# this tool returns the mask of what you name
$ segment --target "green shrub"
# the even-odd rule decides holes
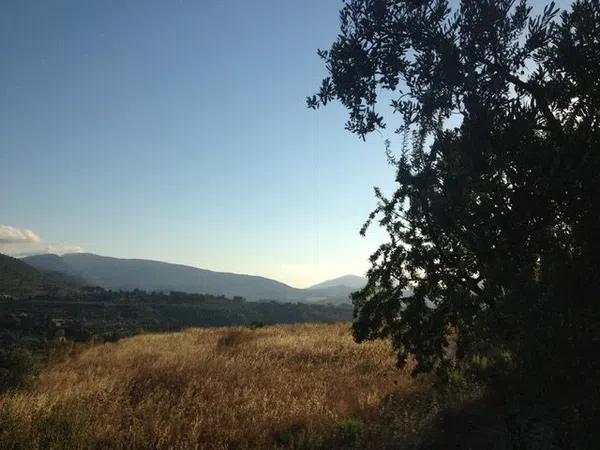
[[[323,437],[315,432],[308,429],[301,425],[296,425],[287,429],[277,432],[274,437],[276,448],[288,450],[316,450],[324,448],[323,442]]]
[[[363,422],[353,419],[347,419],[338,423],[334,438],[335,442],[339,448],[361,448],[361,441],[366,431],[366,427]]]
[[[0,350],[0,392],[30,386],[35,378],[37,371],[37,365],[34,358],[30,352],[24,349],[16,348],[17,349]]]

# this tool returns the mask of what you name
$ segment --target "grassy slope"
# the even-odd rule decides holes
[[[45,370],[33,391],[6,395],[0,402],[5,413],[5,427],[12,426],[30,446],[50,446],[48,439],[55,439],[56,432],[48,436],[48,427],[67,422],[71,428],[58,447],[67,447],[66,441],[75,439],[80,447],[88,438],[104,448],[271,448],[277,444],[289,448],[310,448],[315,444],[328,448],[321,438],[337,428],[339,440],[357,432],[357,423],[367,423],[385,420],[383,404],[398,404],[394,392],[406,393],[414,387],[407,373],[398,370],[387,344],[381,342],[358,345],[352,341],[347,324],[276,326],[253,330],[246,328],[196,329],[174,334],[144,335],[92,348],[74,358]],[[406,404],[403,411],[405,428],[413,426]],[[19,438],[7,434],[4,441]],[[351,418],[360,422],[346,422]]]

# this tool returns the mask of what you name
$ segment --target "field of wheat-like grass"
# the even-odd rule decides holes
[[[351,419],[363,424],[381,419],[381,407],[391,393],[412,388],[408,372],[397,369],[388,343],[380,342],[359,344],[353,343],[348,324],[274,326],[255,329],[243,328],[194,329],[172,334],[141,335],[110,344],[96,346],[66,361],[46,368],[32,390],[6,395],[0,399],[0,409],[16,434],[22,433],[32,446],[78,447],[146,449],[249,448],[271,448],[277,445],[301,447],[309,436],[286,438],[286,434],[302,432],[317,435]]]

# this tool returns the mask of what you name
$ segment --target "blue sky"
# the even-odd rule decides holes
[[[339,0],[178,1],[13,1],[0,2],[0,223],[13,234],[31,229],[35,236],[0,248],[13,254],[31,248],[61,252],[81,249],[105,255],[157,259],[211,269],[263,275],[300,287],[347,273],[364,273],[368,256],[382,238],[377,230],[364,240],[357,233],[374,204],[372,186],[392,187],[393,170],[386,164],[382,135],[373,135],[365,143],[343,130],[346,113],[337,105],[315,112],[305,108],[305,97],[313,92],[325,73],[315,49],[328,47],[337,35]]]
[[[305,97],[316,89],[325,71],[315,49],[328,46],[337,34],[340,2],[319,0],[205,1],[106,1],[1,2],[0,13],[0,224],[33,231],[42,240],[37,247],[58,251],[80,248],[104,255],[161,259],[210,269],[266,275],[300,287],[346,273],[362,273],[367,267],[366,259],[378,241],[377,233],[365,240],[357,232],[374,203],[372,185],[389,185],[393,174],[383,155],[383,136],[374,136],[366,144],[344,131],[345,112],[338,106],[315,112],[305,108]]]

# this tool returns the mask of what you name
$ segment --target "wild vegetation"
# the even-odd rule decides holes
[[[342,319],[348,310],[312,305],[287,305],[199,295],[89,290],[86,297],[7,299],[3,321],[17,330],[3,335],[16,348],[0,353],[0,382],[6,391],[0,398],[0,448],[132,448],[450,449],[600,449],[600,359],[600,239],[600,0],[577,0],[562,14],[551,2],[536,15],[527,0],[346,0],[342,8],[340,33],[329,50],[319,50],[329,75],[307,104],[314,109],[338,100],[350,113],[346,128],[361,137],[386,128],[390,118],[380,111],[382,97],[399,117],[396,145],[387,140],[386,153],[396,169],[397,189],[389,196],[376,189],[378,203],[362,231],[377,219],[389,238],[372,254],[367,286],[354,295],[353,343],[346,324],[262,327],[263,322],[293,322]],[[37,381],[28,375],[35,364],[19,349],[44,322],[51,331],[43,339],[97,335],[108,342],[137,331],[168,331],[190,326],[253,324],[245,328],[193,329],[170,334],[146,334],[84,348],[68,347],[61,358],[49,358]],[[63,323],[64,336],[56,335],[56,319]],[[393,344],[391,354],[383,340]]]
[[[503,450],[509,448],[597,448],[593,430],[583,430],[576,414],[569,421],[556,423],[561,415],[551,416],[552,408],[540,408],[540,402],[526,397],[507,406],[500,397],[490,397],[487,388],[456,372],[441,386],[435,376],[410,377],[412,363],[398,370],[393,350],[383,341],[355,344],[349,331],[350,324],[306,324],[259,327],[190,329],[170,334],[143,334],[111,343],[75,344],[67,341],[53,348],[36,382],[25,378],[18,388],[0,395],[0,449],[244,449],[248,448],[301,449],[474,449]],[[558,407],[573,412],[568,396]],[[577,415],[590,412],[579,408]],[[511,420],[506,420],[507,409]]]
[[[329,73],[318,94],[307,100],[312,108],[337,100],[349,110],[348,130],[362,136],[384,128],[394,118],[386,117],[379,99],[389,99],[392,110],[400,116],[396,131],[403,139],[398,148],[388,145],[389,161],[395,165],[397,188],[389,197],[377,190],[379,204],[367,223],[377,218],[390,239],[372,255],[367,287],[354,296],[357,315],[354,330],[357,340],[391,337],[401,362],[413,354],[420,372],[443,366],[445,347],[451,335],[456,339],[460,363],[485,355],[522,372],[545,373],[562,384],[568,377],[596,374],[599,367],[588,360],[592,347],[598,352],[600,251],[598,205],[600,186],[600,1],[578,0],[561,13],[552,1],[536,14],[528,0],[468,0],[452,5],[446,0],[388,1],[354,0],[346,2],[341,12],[340,34],[329,51],[320,51]],[[560,349],[565,359],[555,366],[551,355]]]
[[[553,1],[546,4],[524,0],[408,0],[404,1],[348,0],[340,11],[340,32],[329,50],[318,50],[328,72],[317,93],[308,98],[308,107],[316,108],[339,101],[350,113],[346,129],[362,138],[395,122],[386,150],[390,163],[396,167],[396,189],[388,195],[376,188],[377,205],[362,231],[377,220],[389,237],[372,255],[367,286],[353,296],[355,308],[354,335],[358,341],[389,338],[395,347],[400,365],[415,359],[415,372],[437,373],[442,381],[457,372],[490,386],[492,392],[503,399],[505,422],[515,423],[509,404],[530,402],[547,417],[537,444],[522,438],[522,430],[515,430],[512,445],[516,448],[598,448],[599,441],[593,425],[600,419],[598,380],[600,376],[600,287],[600,217],[600,1],[576,0],[561,12]],[[448,358],[449,348],[457,358]]]
[[[171,334],[147,334],[93,347],[44,370],[34,388],[0,396],[0,448],[115,448],[119,449],[272,448],[391,448],[391,435],[383,436],[382,425],[394,425],[397,438],[405,441],[430,418],[432,410],[407,400],[420,389],[405,371],[397,371],[393,354],[385,343],[354,344],[347,324],[330,325],[297,325],[250,328],[193,329]]]
[[[142,332],[155,332],[174,331],[189,327],[226,326],[261,324],[318,322],[338,322],[350,320],[352,312],[349,305],[338,306],[302,303],[250,302],[240,298],[231,299],[221,296],[178,293],[148,293],[137,290],[129,292],[116,292],[95,288],[82,288],[76,293],[65,295],[41,294],[35,297],[5,300],[0,300],[0,343],[4,348],[21,347],[33,351],[43,351],[46,346],[57,340],[66,340],[85,342],[95,338],[100,341],[113,341]]]

